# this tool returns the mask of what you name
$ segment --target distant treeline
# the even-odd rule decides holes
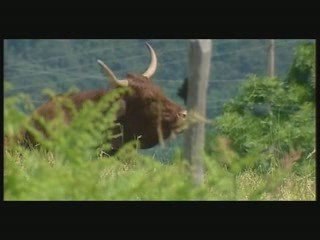
[[[106,87],[107,83],[95,60],[102,59],[121,77],[125,77],[126,72],[143,72],[149,63],[149,54],[144,44],[147,40],[158,53],[159,64],[155,79],[165,90],[170,97],[180,101],[177,95],[177,91],[187,74],[188,54],[188,40],[152,40],[148,39],[136,40],[121,40],[117,39],[107,40],[89,40],[85,39],[71,40],[17,40],[4,40],[4,74],[5,80],[13,84],[13,89],[5,95],[11,95],[21,91],[30,94],[37,105],[44,101],[41,97],[41,89],[50,88],[57,92],[63,92],[72,87],[76,87],[81,90],[88,89]],[[260,39],[255,40],[245,39],[219,39],[213,41],[213,54],[208,99],[208,111],[212,113],[218,111],[222,101],[223,102],[236,94],[239,83],[249,74],[265,75],[267,71],[267,52],[268,40]],[[276,40],[276,73],[280,76],[286,76],[293,59],[294,49],[298,44],[309,40]]]

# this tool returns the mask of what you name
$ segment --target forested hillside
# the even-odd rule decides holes
[[[158,53],[159,65],[154,80],[162,86],[168,95],[178,101],[176,92],[187,74],[188,54],[188,40],[151,40],[147,39],[139,40],[95,40],[79,39],[77,40],[5,40],[4,57],[4,72],[5,80],[13,83],[13,89],[5,95],[10,95],[20,92],[30,93],[36,106],[44,101],[41,97],[41,89],[50,88],[58,92],[63,92],[72,87],[76,87],[82,90],[95,88],[106,87],[107,83],[98,66],[96,60],[100,59],[106,62],[120,77],[124,77],[127,72],[141,72],[145,69],[149,61],[149,54],[144,44],[147,40]],[[238,85],[249,74],[265,75],[267,68],[267,56],[266,51],[269,40],[257,39],[259,40],[242,39],[227,40],[219,39],[213,41],[213,52],[208,101],[208,115],[213,118],[218,114],[225,100],[235,95]],[[276,71],[278,76],[284,76],[287,72],[293,58],[293,49],[299,43],[311,40],[276,40]]]

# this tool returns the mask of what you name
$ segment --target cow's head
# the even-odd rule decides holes
[[[124,140],[129,140],[133,138],[140,138],[141,148],[148,148],[154,146],[162,140],[181,132],[186,127],[186,121],[187,111],[166,97],[160,88],[152,82],[152,78],[157,68],[157,59],[156,54],[152,47],[148,43],[147,46],[151,55],[151,61],[149,66],[145,72],[141,74],[127,74],[126,79],[118,79],[109,67],[100,60],[97,61],[111,83],[112,87],[130,87],[132,93],[124,97],[123,114],[117,119],[123,126]]]

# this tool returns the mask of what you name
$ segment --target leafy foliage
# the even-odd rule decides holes
[[[140,154],[136,148],[136,143],[132,142],[127,144],[119,150],[115,156],[111,157],[98,153],[94,148],[105,136],[109,140],[111,135],[108,131],[112,126],[116,108],[115,100],[122,93],[118,92],[108,96],[102,104],[95,105],[89,104],[80,111],[75,113],[75,121],[67,128],[58,121],[48,125],[48,129],[53,135],[50,139],[40,138],[42,144],[46,145],[48,150],[38,149],[28,150],[12,142],[5,146],[4,170],[4,200],[200,200],[221,199],[225,200],[240,199],[271,199],[275,198],[306,199],[314,199],[314,190],[313,177],[305,179],[294,187],[300,189],[306,185],[305,192],[294,195],[284,176],[293,179],[298,177],[289,172],[283,172],[281,169],[272,175],[260,175],[255,172],[242,171],[255,163],[256,156],[242,157],[231,149],[228,140],[224,138],[219,138],[216,150],[218,154],[214,157],[207,155],[205,159],[206,172],[204,184],[199,187],[194,185],[190,174],[188,162],[183,159],[181,151],[177,149],[174,159],[170,164],[163,164],[146,155]],[[12,113],[7,115],[6,128],[16,123],[10,121],[21,114],[20,110],[12,104],[5,107]],[[110,111],[105,119],[88,126],[98,118],[101,110],[106,108]],[[21,127],[29,124],[20,122]],[[258,183],[253,187],[248,183]],[[283,189],[283,193],[278,193],[279,189]],[[277,184],[270,184],[276,180]],[[20,102],[16,98],[16,103]]]
[[[233,146],[241,156],[246,156],[254,151],[258,151],[264,155],[258,165],[263,169],[269,169],[274,164],[279,165],[279,159],[283,159],[284,155],[294,149],[301,151],[303,154],[301,159],[305,159],[310,152],[315,148],[315,106],[311,84],[299,84],[294,77],[302,76],[293,74],[304,72],[304,77],[308,77],[313,76],[314,67],[312,61],[314,56],[310,50],[310,45],[302,45],[297,51],[292,69],[289,74],[288,79],[294,79],[286,82],[278,78],[250,76],[248,80],[240,87],[240,94],[227,103],[224,108],[224,114],[217,118],[216,121],[218,132],[224,134],[230,138]],[[311,66],[307,68],[309,72],[305,72],[306,66]],[[305,60],[306,64],[300,62]]]
[[[74,119],[67,128],[63,123],[63,115],[50,124],[43,124],[52,137],[47,138],[31,126],[25,113],[33,105],[25,106],[28,101],[27,95],[5,97],[4,114],[4,128],[7,139],[4,158],[4,200],[243,200],[315,200],[315,164],[313,151],[315,139],[314,114],[315,104],[308,85],[294,80],[282,81],[282,77],[276,78],[259,77],[252,75],[239,90],[240,94],[224,106],[224,114],[214,120],[216,129],[207,132],[205,163],[205,182],[200,186],[195,186],[190,175],[190,167],[183,157],[182,150],[177,148],[172,160],[164,164],[157,161],[151,156],[140,154],[136,147],[137,143],[133,141],[125,145],[112,157],[105,155],[101,150],[108,149],[114,125],[115,114],[118,108],[117,100],[123,92],[115,92],[107,97],[99,104],[88,103],[79,111],[73,111]],[[28,59],[35,46],[42,45],[37,54],[39,56],[48,54],[57,55],[73,49],[75,53],[84,48],[90,49],[95,46],[104,46],[99,40],[85,41],[68,46],[68,42],[57,42],[65,44],[65,48],[54,49],[44,41],[29,41],[11,44],[10,51],[16,52],[10,57],[32,60]],[[32,129],[45,149],[26,149],[16,144],[14,137],[23,128]],[[312,61],[308,62],[311,55],[309,50],[298,50],[291,70],[288,79],[294,79],[300,68],[314,69]],[[50,65],[57,70],[62,68],[66,64],[83,66],[92,60],[93,56],[89,53],[84,62],[68,52],[68,60],[59,61],[51,60],[44,65],[51,71]],[[221,70],[221,76],[227,72],[232,78],[244,69],[251,68],[248,64],[249,59],[258,67],[261,58],[253,58],[249,53],[247,57],[235,56],[242,68],[229,67],[231,71]],[[68,87],[57,80],[63,76],[57,75],[42,79],[45,83],[50,82],[60,90]],[[56,99],[58,104],[73,109],[73,105],[61,96]],[[99,86],[98,82],[82,81],[80,88]],[[229,94],[223,91],[221,86],[218,90],[220,98]],[[170,69],[163,76],[170,77],[175,68]],[[84,67],[80,69],[76,77],[87,72]],[[119,51],[123,57],[129,55],[124,51]],[[124,67],[119,63],[115,64],[116,68]],[[40,76],[33,80],[39,84]],[[29,70],[36,67],[31,64]],[[16,80],[23,81],[16,75]],[[102,117],[103,112],[109,113]]]
[[[289,72],[287,79],[288,82],[291,83],[293,82],[301,85],[308,86],[315,88],[315,44],[309,43],[305,43],[298,46],[295,52],[295,57],[292,65]]]
[[[267,175],[262,175],[250,170],[240,173],[244,161],[240,161],[236,153],[231,150],[222,138],[219,144],[220,156],[215,158],[207,156],[205,160],[206,165],[205,180],[204,184],[200,186],[195,186],[190,175],[188,164],[177,154],[173,162],[169,165],[164,165],[145,155],[139,154],[132,143],[126,145],[113,157],[97,157],[95,161],[88,161],[84,158],[78,161],[63,161],[50,152],[30,151],[16,148],[15,151],[7,151],[5,159],[4,190],[4,200],[207,200],[270,199],[311,200],[315,198],[314,193],[315,186],[313,177],[299,177],[288,171],[279,170]],[[228,160],[225,165],[217,161],[222,159]],[[254,158],[247,158],[245,162],[252,162]]]
[[[32,103],[29,101],[30,99],[27,95],[23,94],[17,94],[17,95],[9,98],[5,98],[4,101],[4,139],[6,144],[10,144],[12,140],[17,140],[16,137],[24,126],[26,126],[27,118],[26,114],[22,111],[25,109],[32,109],[33,107]],[[5,82],[4,86],[6,91],[10,89],[12,87],[10,83],[6,82]],[[21,103],[23,102],[24,104]]]

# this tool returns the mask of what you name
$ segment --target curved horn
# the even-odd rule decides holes
[[[114,86],[127,87],[129,85],[128,80],[124,79],[125,80],[118,80],[114,74],[109,67],[100,60],[97,60],[98,63],[102,68],[104,72],[107,76],[108,77],[110,78],[111,82]]]
[[[142,75],[148,78],[151,78],[154,74],[156,70],[157,66],[157,59],[156,54],[152,47],[147,43],[146,44],[150,52],[151,56],[151,60],[150,64],[148,68]]]

